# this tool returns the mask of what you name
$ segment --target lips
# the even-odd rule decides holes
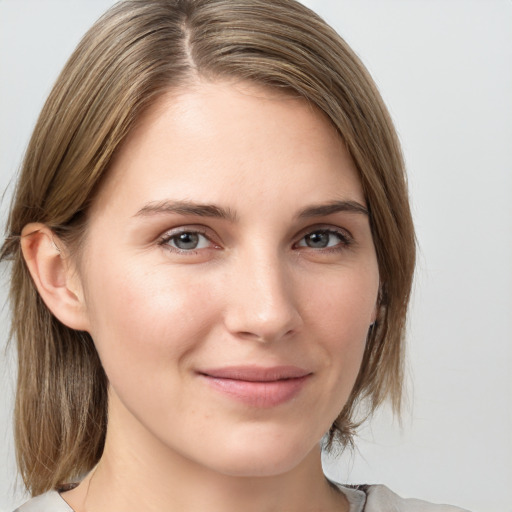
[[[312,374],[310,371],[294,366],[257,367],[253,366],[233,366],[229,367],[200,370],[198,374],[212,389],[232,399],[250,406],[262,408],[275,407],[291,400],[299,394]]]

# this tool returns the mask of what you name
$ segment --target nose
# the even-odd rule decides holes
[[[230,269],[229,276],[226,281],[228,288],[225,292],[229,298],[225,313],[225,326],[230,333],[239,338],[257,340],[263,342],[276,341],[285,337],[289,337],[300,329],[303,323],[299,308],[298,297],[294,289],[294,284],[289,271],[277,255],[270,257],[266,255],[255,255],[247,258],[240,258],[236,265]]]

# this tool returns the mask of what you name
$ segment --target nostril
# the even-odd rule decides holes
[[[252,339],[260,341],[265,341],[267,337],[265,335],[251,332],[247,331],[242,331],[238,333],[239,336],[246,339]]]
[[[290,329],[283,333],[281,333],[272,331],[259,333],[255,332],[245,331],[239,331],[237,334],[240,338],[262,342],[264,343],[273,341],[279,338],[289,337],[289,336],[293,335],[294,331],[293,329]]]

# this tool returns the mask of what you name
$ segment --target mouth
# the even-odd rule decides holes
[[[197,373],[211,388],[227,397],[252,407],[267,408],[278,406],[291,400],[299,394],[308,380],[312,376],[312,372],[295,366],[280,366],[268,367],[246,366],[228,367],[202,370]]]

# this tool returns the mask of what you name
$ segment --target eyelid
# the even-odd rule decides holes
[[[220,243],[214,239],[216,238],[206,226],[197,225],[180,225],[180,226],[166,230],[165,232],[158,236],[158,245],[163,246],[168,250],[180,254],[194,254],[206,248],[198,249],[183,250],[166,244],[173,238],[184,233],[195,233],[203,236],[208,239],[212,246],[208,248],[220,248]]]
[[[194,254],[200,251],[213,248],[217,249],[221,249],[221,244],[218,240],[218,236],[209,228],[202,225],[193,224],[191,225],[181,225],[167,230],[158,237],[158,245],[163,246],[168,250],[180,254]],[[320,249],[311,248],[306,246],[300,246],[300,249],[308,249],[325,252],[345,249],[355,242],[353,236],[348,229],[338,226],[330,224],[318,224],[311,225],[301,230],[295,238],[294,236],[293,249],[299,247],[297,244],[305,237],[310,234],[320,231],[328,232],[338,235],[341,240],[339,245]],[[181,250],[178,248],[167,245],[172,238],[183,233],[196,233],[205,237],[211,243],[211,247],[198,249]]]
[[[293,245],[295,248],[298,243],[308,235],[320,231],[331,233],[338,235],[341,239],[341,249],[346,248],[354,243],[355,241],[353,236],[348,229],[332,225],[321,224],[317,225],[309,226],[301,231],[297,236]],[[319,249],[310,248],[306,246],[299,246],[302,248],[318,251],[340,250],[338,246]]]
[[[315,225],[310,225],[303,229],[297,234],[296,238],[297,240],[309,234],[313,233],[317,231],[328,231],[332,232],[337,233],[348,239],[353,240],[354,238],[351,232],[346,228],[339,226],[331,224],[313,224]]]

